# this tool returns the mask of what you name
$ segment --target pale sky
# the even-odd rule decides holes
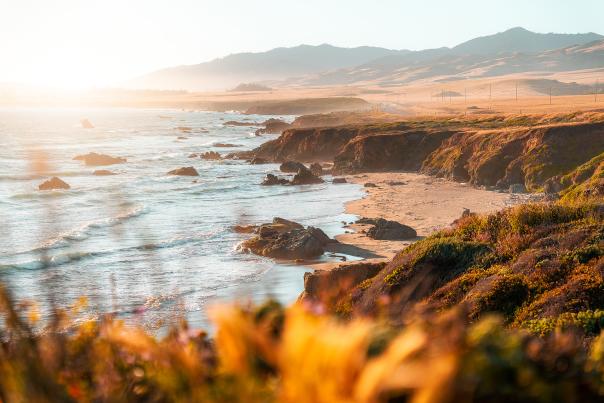
[[[242,51],[264,51],[278,46],[315,45],[326,43],[348,47],[368,45],[397,49],[421,49],[455,45],[473,37],[492,34],[518,25],[537,32],[559,32],[563,33],[592,32],[604,33],[604,0],[397,0],[172,0],[0,0],[0,82],[16,82],[57,86],[78,87],[113,85],[128,79],[160,68],[184,64],[194,64]]]

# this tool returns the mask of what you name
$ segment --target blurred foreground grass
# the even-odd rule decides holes
[[[544,337],[505,327],[499,318],[487,315],[474,324],[467,324],[463,307],[415,320],[402,327],[392,327],[378,319],[354,319],[346,321],[318,313],[313,305],[297,304],[286,309],[273,301],[256,307],[233,305],[215,307],[210,314],[218,330],[211,339],[204,332],[190,330],[184,321],[159,339],[136,326],[127,326],[121,321],[108,316],[100,320],[75,324],[72,319],[84,300],[70,310],[56,310],[53,321],[41,332],[34,332],[31,324],[38,319],[32,309],[13,303],[4,290],[0,302],[3,320],[0,356],[0,401],[5,402],[398,402],[521,402],[597,401],[604,398],[604,337],[585,338],[569,330],[555,331]]]

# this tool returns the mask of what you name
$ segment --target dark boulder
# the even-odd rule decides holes
[[[170,171],[167,173],[168,175],[187,176],[199,176],[199,175],[197,171],[194,167],[190,166],[191,167],[184,167],[180,168]]]
[[[317,176],[321,176],[324,174],[323,167],[318,163],[314,163],[312,164],[311,164],[309,169],[313,175]]]
[[[346,178],[340,177],[336,177],[338,178],[333,178],[332,183],[335,184],[340,184],[347,183],[347,182]]]
[[[403,224],[393,221],[386,220],[382,218],[373,219],[367,218],[363,218],[357,221],[357,223],[362,224],[370,224],[374,226],[367,231],[367,236],[377,240],[406,240],[418,237],[416,231],[412,228]]]
[[[70,186],[65,182],[59,178],[57,177],[52,177],[52,178],[46,181],[39,185],[38,189],[41,190],[67,189],[70,189]]]
[[[93,152],[91,152],[83,155],[79,155],[73,158],[75,160],[79,160],[83,161],[88,166],[101,166],[117,164],[126,163],[126,158],[114,157],[104,154],[100,154]]]
[[[306,169],[305,165],[299,162],[293,161],[286,161],[280,165],[280,171],[283,172],[287,172],[296,173],[300,171],[302,169]]]
[[[305,169],[299,171],[294,177],[291,182],[292,185],[298,185],[315,184],[324,183],[323,179],[318,177],[305,168]]]
[[[260,184],[264,186],[282,185],[286,185],[290,183],[287,179],[277,177],[276,175],[271,174],[267,174],[265,180]]]
[[[376,184],[372,183],[366,183],[365,182],[364,187],[369,188],[376,188],[377,186]]]
[[[258,255],[281,259],[287,259],[291,260],[300,259],[306,259],[318,257],[324,253],[326,245],[335,241],[331,240],[322,230],[312,227],[305,228],[300,224],[287,220],[279,218],[274,218],[272,223],[260,225],[256,230],[254,237],[242,243],[241,247],[245,250]]]

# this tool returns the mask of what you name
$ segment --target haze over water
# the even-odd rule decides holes
[[[227,120],[263,121],[269,117],[228,113],[130,109],[0,109],[0,218],[5,236],[0,239],[0,278],[7,283],[17,298],[48,303],[50,299],[65,307],[81,296],[89,297],[91,313],[114,312],[127,319],[140,318],[147,324],[183,311],[194,326],[205,325],[204,307],[219,298],[249,298],[261,300],[270,295],[284,302],[291,302],[302,289],[304,267],[284,264],[237,251],[236,246],[247,236],[234,233],[230,228],[236,224],[254,224],[269,221],[279,216],[322,228],[330,237],[343,232],[341,221],[351,221],[353,217],[344,213],[344,203],[363,195],[357,185],[334,185],[328,184],[284,187],[259,187],[265,173],[277,171],[279,165],[250,165],[242,161],[210,161],[188,158],[189,154],[213,150],[223,153],[251,149],[274,136],[253,137],[254,127],[224,127]],[[128,163],[103,167],[87,167],[73,156],[94,152],[127,158]],[[71,190],[43,192],[36,187],[49,176],[58,176],[71,185]],[[199,178],[167,176],[169,170],[192,165],[200,172]],[[34,161],[46,154],[49,175],[33,174]],[[93,176],[95,169],[109,169],[118,175]],[[78,121],[87,117],[96,128],[84,130]],[[217,148],[212,145],[219,142],[237,144],[236,148]],[[192,127],[190,135],[175,129],[179,126]]]

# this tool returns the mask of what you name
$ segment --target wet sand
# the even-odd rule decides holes
[[[503,193],[479,189],[466,184],[414,173],[387,172],[355,175],[346,177],[347,181],[358,184],[373,183],[378,187],[365,187],[366,195],[361,199],[347,203],[345,212],[368,218],[382,218],[396,221],[414,228],[418,234],[418,239],[406,241],[387,241],[373,240],[362,232],[372,226],[352,223],[346,227],[349,232],[336,237],[339,242],[346,245],[337,248],[334,252],[346,253],[346,250],[355,250],[365,256],[374,256],[364,259],[368,261],[382,261],[391,259],[395,254],[415,241],[449,225],[460,216],[465,208],[475,213],[488,213],[529,201],[535,195]],[[314,269],[330,270],[342,263],[321,263],[310,265]]]

